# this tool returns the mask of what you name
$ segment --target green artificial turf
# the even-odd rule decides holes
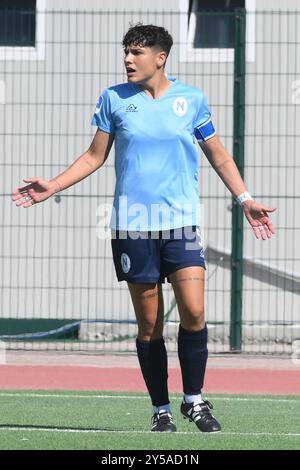
[[[214,405],[213,415],[221,422],[223,432],[214,434],[207,434],[199,432],[194,424],[183,419],[179,411],[181,399],[180,395],[171,395],[171,404],[177,429],[176,433],[150,433],[151,409],[149,398],[144,394],[80,392],[18,391],[0,391],[0,449],[56,450],[126,450],[208,450],[255,449],[259,450],[276,449],[300,449],[300,396],[266,396],[222,395],[206,396]]]

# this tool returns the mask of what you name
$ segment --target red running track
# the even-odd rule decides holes
[[[133,392],[138,391],[147,392],[139,369],[133,368],[108,368],[77,366],[0,365],[0,389],[61,390],[76,390]],[[205,386],[205,393],[261,394],[267,394],[300,395],[300,370],[238,369],[227,369],[217,368],[207,370]],[[182,392],[180,369],[169,369],[169,392]]]

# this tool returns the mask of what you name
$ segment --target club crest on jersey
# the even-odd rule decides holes
[[[174,113],[178,116],[184,116],[186,113],[188,108],[188,104],[186,99],[183,97],[179,97],[175,99],[173,103],[173,109]]]
[[[131,262],[129,257],[126,253],[122,253],[121,256],[121,263],[122,269],[124,273],[128,273],[131,267]]]
[[[126,108],[126,112],[138,112],[138,110],[137,106],[133,105],[135,104],[131,104]]]

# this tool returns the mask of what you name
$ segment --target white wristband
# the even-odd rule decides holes
[[[241,194],[237,197],[236,198],[237,203],[238,203],[241,207],[243,203],[248,200],[253,200],[253,199],[249,192],[245,192]]]

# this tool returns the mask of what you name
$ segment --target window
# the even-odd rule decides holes
[[[46,0],[0,0],[0,60],[24,61],[33,60],[44,60],[45,54],[45,20]]]
[[[246,12],[246,60],[252,63],[255,59],[255,6],[256,0],[179,0],[180,20],[180,60],[183,62],[234,62],[234,56],[235,22],[233,12],[236,8],[245,8]]]
[[[235,19],[233,13],[236,8],[245,8],[245,0],[189,0],[189,19],[191,22],[191,15],[194,15],[193,22],[193,48],[234,48],[235,26]]]
[[[7,46],[22,47],[31,46],[35,46],[36,15],[36,0],[0,0],[0,46]]]

